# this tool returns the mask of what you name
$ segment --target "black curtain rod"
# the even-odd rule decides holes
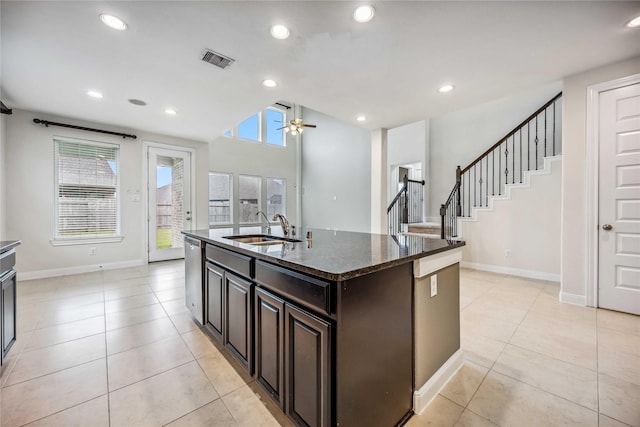
[[[97,129],[67,124],[47,121],[38,119],[34,117],[33,122],[37,124],[42,124],[47,127],[51,125],[52,126],[66,127],[68,128],[87,131],[107,134],[111,135],[120,136],[123,138],[130,138],[135,139],[138,137],[135,135],[122,133]]]

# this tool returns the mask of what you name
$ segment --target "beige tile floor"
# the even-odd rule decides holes
[[[47,279],[18,282],[18,340],[0,374],[0,425],[5,426],[33,425],[44,426],[232,426],[291,425],[256,384],[198,328],[184,309],[183,262],[164,262],[141,267]],[[640,317],[558,303],[558,284],[468,270],[461,271],[461,323],[465,364],[422,414],[412,417],[407,426],[640,426]]]

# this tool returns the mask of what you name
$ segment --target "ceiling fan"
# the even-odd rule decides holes
[[[314,128],[318,127],[316,125],[303,123],[302,118],[297,118],[292,120],[286,125],[278,129],[284,129],[285,133],[291,132],[292,135],[296,135],[303,132],[304,127]]]

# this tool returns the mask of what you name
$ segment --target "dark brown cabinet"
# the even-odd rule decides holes
[[[255,316],[256,334],[255,353],[256,379],[271,395],[285,412],[299,425],[314,427],[331,426],[331,420],[331,324],[324,320],[258,287],[255,294]]]
[[[205,276],[207,296],[207,311],[206,322],[212,332],[221,340],[223,335],[223,306],[224,296],[223,292],[224,286],[224,270],[209,262],[205,262]]]
[[[2,320],[0,335],[1,335],[1,355],[0,359],[4,359],[12,346],[16,339],[16,272],[12,270],[1,277],[0,311],[0,316]]]
[[[253,375],[253,296],[255,284],[250,280],[253,270],[254,259],[207,244],[205,250],[207,260],[204,264],[205,292],[205,315],[207,330],[222,343],[249,373]]]
[[[284,347],[283,343],[284,335],[284,312],[285,304],[283,300],[257,287],[255,293],[255,378],[262,385],[278,404],[284,411]]]
[[[253,338],[252,313],[252,292],[254,285],[250,282],[241,278],[230,272],[224,272],[224,325],[223,342],[251,374],[252,372],[252,342]]]
[[[330,412],[330,380],[331,376],[330,363],[330,342],[331,324],[307,312],[288,304],[285,307],[285,383],[287,388],[286,407],[286,413],[299,424],[312,427],[327,427],[331,425]]]

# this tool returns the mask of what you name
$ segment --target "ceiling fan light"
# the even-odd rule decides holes
[[[291,134],[295,136],[296,135],[298,134],[298,131],[294,129],[294,130],[291,131]]]
[[[301,127],[299,128],[298,129],[298,133],[302,134],[302,133],[304,129]]]
[[[291,130],[287,127],[284,127],[283,129],[285,133],[287,133]]]

